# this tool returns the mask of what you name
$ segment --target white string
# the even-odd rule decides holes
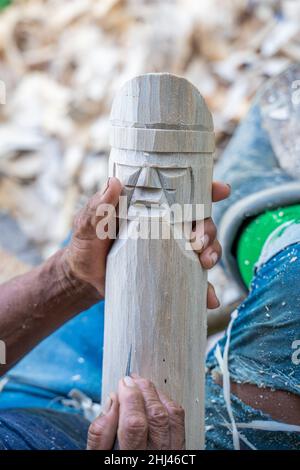
[[[239,436],[240,440],[241,440],[252,450],[257,450],[257,449],[244,435],[240,432],[239,431]],[[223,426],[225,425],[232,433],[232,428],[230,424],[225,421],[225,424]],[[237,424],[236,425],[237,427]]]
[[[228,367],[228,355],[229,351],[230,341],[231,332],[234,320],[237,318],[238,313],[237,309],[232,313],[230,322],[226,333],[227,337],[224,349],[223,355],[222,357],[221,350],[218,344],[215,352],[215,356],[219,364],[223,377],[223,391],[224,399],[229,417],[231,423],[233,439],[233,446],[235,450],[240,450],[240,438],[238,430],[235,421],[231,404],[230,393],[230,375]]]
[[[274,432],[293,432],[300,433],[300,426],[296,425],[293,425],[277,421],[269,420],[271,421],[259,420],[254,420],[248,423],[236,423],[237,428],[251,429],[264,430]]]
[[[83,412],[85,418],[91,422],[100,414],[101,409],[101,405],[98,403],[93,402],[92,399],[85,394],[81,391],[77,389],[72,389],[68,394],[68,396],[72,399],[68,401],[73,402],[73,403],[75,407],[78,406]]]
[[[252,450],[257,450],[257,449],[245,436],[241,433],[239,433],[239,436],[241,440],[243,440],[246,445]]]
[[[226,333],[227,337],[224,349],[223,356],[219,345],[218,343],[215,349],[215,356],[219,365],[223,378],[223,391],[224,399],[230,420],[230,423],[221,424],[222,426],[226,426],[231,430],[233,437],[233,445],[235,450],[240,450],[240,440],[244,441],[252,450],[257,450],[254,445],[249,442],[247,438],[238,431],[238,428],[243,429],[253,429],[274,432],[300,432],[300,426],[285,423],[271,420],[253,420],[247,423],[236,423],[234,418],[230,396],[231,393],[230,388],[230,374],[228,366],[228,360],[230,341],[231,333],[233,324],[238,315],[238,311],[237,309],[232,313],[230,322]]]
[[[51,408],[54,403],[60,402],[64,406],[73,408],[77,410],[82,410],[84,416],[87,420],[91,422],[100,414],[101,410],[101,404],[91,401],[93,400],[81,391],[77,389],[72,389],[68,394],[69,399],[64,396],[58,396],[52,399],[46,408]]]

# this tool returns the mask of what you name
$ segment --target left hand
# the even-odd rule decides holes
[[[79,212],[75,218],[72,239],[69,245],[64,251],[64,261],[67,265],[66,270],[70,270],[72,275],[76,278],[87,283],[96,289],[102,298],[104,298],[105,286],[106,259],[113,240],[109,239],[99,239],[96,232],[98,224],[100,220],[101,207],[108,204],[114,207],[117,207],[122,188],[120,181],[116,178],[112,177],[108,181],[106,189],[102,193],[98,192],[91,198],[83,209]],[[211,269],[219,260],[221,256],[221,247],[216,238],[216,228],[211,218],[209,218],[197,224],[191,238],[196,238],[192,244],[194,250],[198,253],[201,264],[204,269]],[[212,186],[212,198],[213,202],[218,202],[228,197],[230,193],[230,187],[224,183],[214,182]],[[208,308],[216,308],[220,305],[213,287],[210,283],[208,287],[207,304]]]

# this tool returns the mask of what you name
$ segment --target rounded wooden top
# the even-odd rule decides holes
[[[114,100],[111,113],[112,130],[111,135],[111,143],[113,147],[154,152],[214,152],[214,140],[212,116],[203,98],[197,88],[184,78],[166,73],[152,73],[136,77],[125,83]]]

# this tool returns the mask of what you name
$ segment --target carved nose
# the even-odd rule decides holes
[[[159,177],[157,173],[156,169],[155,169],[148,167],[143,167],[141,171],[136,185],[137,187],[156,188],[161,188],[161,185]]]

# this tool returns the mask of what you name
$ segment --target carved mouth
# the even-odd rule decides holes
[[[147,207],[156,206],[156,207],[160,206],[160,203],[156,201],[148,200],[135,200],[133,204],[135,206],[142,206]]]

